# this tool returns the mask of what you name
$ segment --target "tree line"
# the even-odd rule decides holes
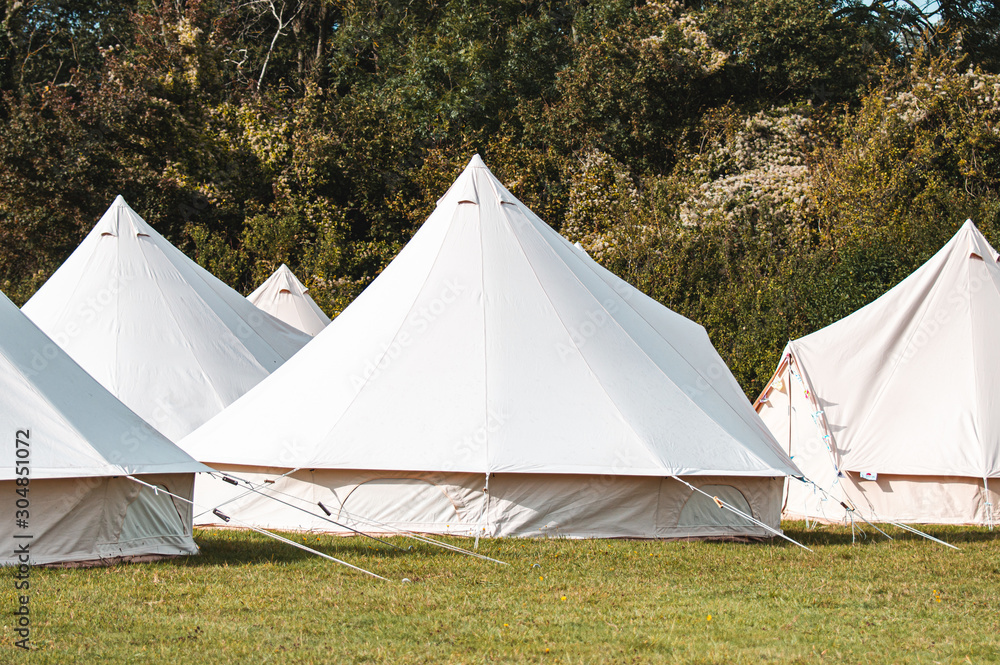
[[[257,0],[6,0],[0,35],[0,288],[20,305],[73,250],[118,193],[179,248],[244,294],[286,262],[329,314],[336,315],[380,272],[432,211],[436,201],[474,152],[540,217],[652,297],[702,324],[750,396],[766,382],[785,341],[818,329],[876,298],[933,254],[968,217],[997,241],[1000,143],[1000,10],[992,0],[917,2],[911,0],[495,1]]]

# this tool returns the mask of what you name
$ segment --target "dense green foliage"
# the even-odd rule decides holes
[[[996,3],[980,0],[940,1],[928,15],[909,2],[848,0],[564,1],[425,2],[305,0],[138,0],[134,2],[7,0],[0,31],[0,288],[20,304],[59,266],[118,193],[188,254],[245,294],[284,261],[311,287],[314,298],[332,315],[342,310],[403,246],[474,151],[541,217],[651,296],[703,324],[749,394],[761,387],[786,340],[813,331],[877,297],[932,254],[969,217],[991,238],[1000,239],[1000,86]]]

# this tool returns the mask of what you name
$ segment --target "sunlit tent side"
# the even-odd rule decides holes
[[[331,321],[312,299],[305,287],[284,263],[252,293],[246,298],[255,306],[291,326],[312,336],[322,331]]]
[[[915,523],[988,524],[995,518],[1000,480],[1000,273],[996,253],[973,223],[968,220],[950,241],[925,264],[877,300],[832,325],[787,344],[775,374],[754,405],[759,414],[802,471],[822,489],[789,479],[784,506],[785,517],[841,522],[853,519],[841,502],[856,509],[864,519]]]
[[[31,565],[198,553],[192,537],[192,512],[191,505],[154,491],[123,476],[130,475],[189,499],[193,496],[194,473],[208,470],[147,424],[100,385],[18,310],[7,298],[0,293],[0,432],[2,436],[0,467],[0,493],[9,501],[0,535],[0,566],[27,563],[17,555],[27,547]]]
[[[798,471],[767,430],[708,339],[705,329],[660,305],[595,263],[521,204],[475,156],[430,217],[381,275],[336,319],[295,357],[180,444],[197,458],[259,484],[259,491],[311,511],[312,515],[224,483],[207,486],[202,502],[221,507],[264,527],[338,531],[329,519],[373,531],[409,530],[474,535],[665,538],[768,535],[768,531],[720,507],[715,500],[738,507],[770,527],[778,527],[783,476]],[[195,521],[219,522],[210,512]]]
[[[244,297],[203,269],[160,235],[124,202],[120,196],[67,260],[24,306],[22,311],[113,394],[170,439],[176,441],[219,412],[288,359],[312,338],[252,306]]]

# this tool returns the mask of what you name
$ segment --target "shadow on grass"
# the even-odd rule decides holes
[[[207,567],[249,565],[265,563],[289,564],[318,557],[314,554],[255,532],[237,529],[196,529],[194,536],[202,552],[198,556],[174,558],[152,564],[185,567]],[[454,557],[457,553],[397,536],[381,538],[385,543],[358,536],[333,536],[321,534],[275,532],[284,537],[330,556],[364,568],[377,566],[377,562],[404,558]],[[892,542],[866,523],[858,527],[853,537],[850,526],[832,525],[817,525],[806,528],[805,522],[783,522],[783,531],[790,538],[816,551],[824,547],[838,547],[853,544],[858,547],[874,546],[883,543],[919,541],[935,547],[943,547],[921,536],[890,525],[882,524],[876,525],[892,537]],[[1000,542],[1000,529],[991,531],[984,527],[931,525],[915,525],[917,529],[947,543],[957,546]],[[701,541],[702,546],[730,546],[735,543],[747,548],[776,547],[797,551],[795,544],[776,537],[769,539],[717,539]],[[498,546],[488,550],[501,550],[513,539],[492,539],[485,542]],[[482,553],[503,559],[512,552],[488,551]],[[465,542],[453,543],[444,537],[443,542],[467,549]]]
[[[854,535],[850,526],[832,525],[816,525],[807,529],[803,521],[783,523],[782,528],[787,536],[807,546],[831,546],[855,544],[862,545],[884,542],[892,542],[870,525],[862,523],[856,526]],[[962,543],[988,543],[1000,541],[1000,530],[973,526],[923,525],[907,525],[952,545],[960,547]],[[921,541],[940,546],[922,536],[888,524],[877,523],[876,526],[898,542]]]
[[[201,555],[190,557],[180,557],[171,561],[174,565],[198,567],[268,563],[291,563],[318,557],[312,553],[291,545],[248,530],[226,529],[195,529],[194,537],[201,550]],[[399,538],[383,538],[384,543],[358,536],[346,537],[296,533],[275,532],[276,534],[329,556],[357,565],[359,561],[383,560],[409,556],[424,556],[437,552],[426,546],[412,543]]]

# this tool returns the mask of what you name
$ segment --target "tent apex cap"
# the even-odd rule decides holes
[[[470,160],[466,168],[486,168],[486,166],[480,155],[477,153],[475,153]]]

